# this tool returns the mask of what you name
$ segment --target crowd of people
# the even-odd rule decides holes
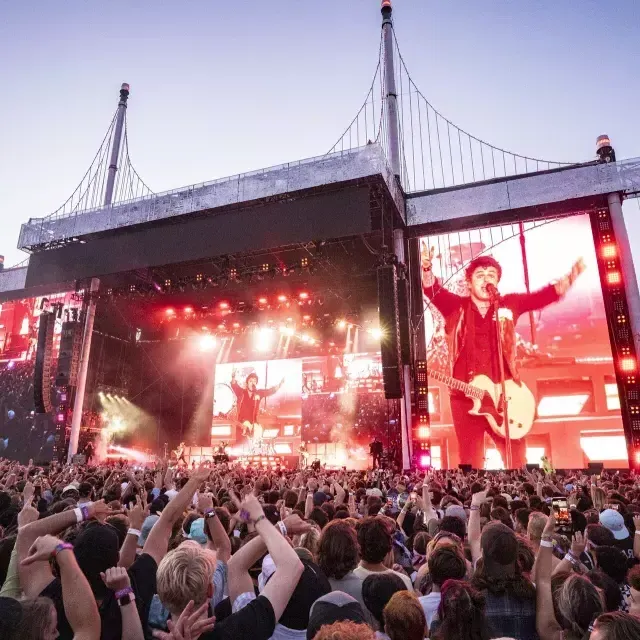
[[[539,472],[433,472],[404,474],[393,471],[264,470],[225,464],[202,466],[195,470],[164,465],[136,468],[123,463],[97,466],[51,464],[45,468],[0,459],[0,638],[6,640],[96,639],[139,640],[156,637],[165,640],[227,639],[404,640],[483,640],[493,638],[556,640],[629,640],[640,637],[640,514],[640,476],[624,473],[555,475]],[[559,495],[566,499],[569,511],[556,510]]]

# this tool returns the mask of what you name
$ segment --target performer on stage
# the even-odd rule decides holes
[[[177,466],[179,466],[181,462],[186,466],[188,466],[188,464],[185,457],[185,443],[181,442],[179,446],[176,450]]]
[[[304,469],[307,467],[308,458],[309,454],[305,442],[301,441],[299,448],[299,468]]]
[[[373,442],[370,443],[370,454],[373,459],[373,464],[372,468],[376,469],[380,467],[380,463],[383,451],[383,446],[376,436]]]
[[[91,439],[84,448],[83,452],[85,456],[87,466],[90,465],[94,457],[95,452],[94,445]]]
[[[468,264],[465,273],[470,292],[470,296],[459,296],[442,287],[432,272],[433,248],[429,251],[423,244],[422,253],[422,281],[424,294],[443,315],[454,378],[467,382],[477,375],[484,375],[499,386],[501,382],[496,321],[493,302],[497,295],[505,379],[521,384],[516,364],[516,338],[515,329],[519,316],[530,311],[541,309],[559,300],[569,289],[585,268],[582,258],[575,262],[569,274],[538,291],[527,294],[508,294],[500,297],[496,291],[502,275],[502,267],[492,256],[479,256]],[[474,403],[459,391],[451,390],[451,410],[460,452],[460,462],[479,469],[484,468],[484,431],[491,435],[506,465],[505,440],[493,432],[485,418],[468,413]],[[512,468],[519,468],[526,463],[524,439],[511,440]]]
[[[253,372],[248,375],[245,380],[245,385],[243,388],[236,380],[236,371],[232,371],[231,386],[236,397],[237,403],[237,418],[239,422],[243,424],[243,436],[251,440],[257,441],[262,439],[262,428],[258,421],[258,412],[260,404],[262,400],[275,394],[284,384],[284,378],[274,387],[262,389],[257,389],[258,379],[257,374]]]

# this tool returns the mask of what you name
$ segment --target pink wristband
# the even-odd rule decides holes
[[[62,551],[67,549],[72,550],[73,550],[73,545],[69,543],[66,543],[62,542],[56,546],[52,554],[52,557],[56,558],[58,554]]]

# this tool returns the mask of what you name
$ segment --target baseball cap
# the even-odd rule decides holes
[[[625,525],[623,516],[617,511],[613,509],[607,509],[600,513],[600,523],[612,532],[616,540],[622,540],[629,537],[629,531]]]
[[[341,591],[333,591],[317,599],[313,604],[310,611],[306,636],[307,640],[312,640],[323,625],[330,625],[336,622],[343,621],[352,621],[358,623],[366,624],[365,616],[361,605],[355,598]]]
[[[141,528],[141,533],[138,539],[138,546],[143,548],[147,539],[152,528],[155,524],[161,517],[157,515],[148,515],[145,519]]]
[[[313,495],[313,502],[314,506],[318,507],[321,506],[330,499],[328,497],[324,492],[320,491],[316,491]]]

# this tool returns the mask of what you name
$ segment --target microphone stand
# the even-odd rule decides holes
[[[505,463],[506,469],[512,469],[512,461],[511,442],[509,432],[508,400],[506,394],[505,368],[500,326],[500,320],[498,316],[500,297],[497,291],[491,297],[492,312],[494,313],[497,343],[497,351],[499,362],[500,385],[501,389],[501,397],[497,407],[498,412],[502,412],[505,435],[505,450],[506,458]]]

